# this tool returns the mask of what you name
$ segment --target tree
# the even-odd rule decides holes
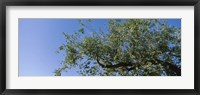
[[[64,51],[66,54],[65,59],[63,62],[63,67],[59,68],[55,71],[55,75],[61,75],[61,71],[77,67],[80,69],[78,71],[80,75],[87,76],[93,75],[100,76],[162,76],[160,75],[167,76],[181,76],[181,29],[170,25],[166,23],[166,20],[158,19],[108,19],[108,30],[104,30],[99,29],[96,33],[94,30],[92,36],[85,35],[86,31],[84,30],[91,27],[86,26],[83,21],[79,20],[79,24],[83,27],[76,32],[72,35],[70,35],[63,33],[66,39],[66,43],[59,47],[59,52]],[[87,23],[93,21],[89,19]]]

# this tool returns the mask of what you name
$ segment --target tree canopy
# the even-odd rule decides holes
[[[108,19],[108,29],[106,30],[100,29],[92,30],[90,26],[87,26],[85,21],[79,20],[78,21],[81,26],[77,31],[70,35],[66,33],[62,33],[67,40],[59,48],[59,52],[65,52],[65,58],[62,63],[63,67],[61,67],[55,70],[55,75],[58,76],[62,75],[62,72],[71,68],[78,68],[77,71],[80,75],[87,76],[180,76],[181,74],[181,29],[177,27],[167,24],[166,20],[160,19]],[[92,35],[89,36],[85,33],[89,32],[88,29],[91,29]],[[88,19],[86,23],[91,23],[93,20]]]

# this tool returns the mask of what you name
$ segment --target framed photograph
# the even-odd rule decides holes
[[[101,1],[93,0],[1,0],[0,3],[0,75],[0,94],[11,95],[49,95],[91,95],[95,94],[100,95],[109,95],[113,94],[120,95],[155,95],[200,95],[200,82],[199,47],[200,33],[199,35],[200,11],[200,4],[199,0],[105,0]]]

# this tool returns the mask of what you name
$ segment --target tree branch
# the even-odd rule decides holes
[[[114,65],[106,65],[100,62],[99,58],[97,56],[97,63],[104,68],[114,68],[123,67],[132,66],[134,65],[130,63],[120,62],[118,64]]]
[[[119,62],[118,64],[114,65],[106,65],[100,62],[98,56],[97,59],[97,63],[104,68],[113,68],[111,69],[115,68],[124,67],[130,66],[132,67],[127,70],[130,70],[135,69],[137,63],[130,63],[132,62],[127,63],[123,62]],[[167,62],[166,62],[156,59],[156,61],[154,60],[148,61],[151,62],[153,63],[151,64],[155,64],[155,65],[159,63],[164,63],[162,64],[165,68],[169,67],[170,70],[174,71],[177,75],[178,76],[182,75],[181,74],[181,68],[179,68],[174,64]]]

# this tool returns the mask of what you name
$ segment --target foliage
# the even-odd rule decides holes
[[[62,71],[72,68],[79,68],[78,71],[80,75],[87,76],[93,75],[94,76],[162,76],[181,76],[181,31],[179,28],[168,25],[165,20],[157,19],[108,19],[108,29],[106,30],[92,31],[92,36],[86,35],[90,28],[83,23],[91,23],[94,21],[89,18],[88,22],[80,20],[79,21],[81,28],[76,32],[72,35],[70,35],[63,33],[67,41],[61,46],[59,48],[60,51],[64,51],[66,54],[65,59],[62,64],[63,66],[55,71],[56,75],[60,76]]]

